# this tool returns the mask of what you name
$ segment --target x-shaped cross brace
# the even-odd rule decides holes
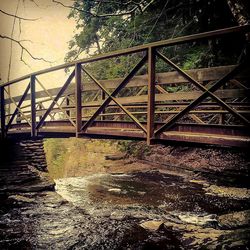
[[[42,126],[45,121],[45,120],[58,101],[62,96],[62,95],[71,82],[75,74],[75,70],[73,70],[71,74],[69,76],[60,90],[56,96],[53,100],[49,107],[43,116],[38,124],[37,123],[36,129],[38,129]],[[76,126],[75,125],[74,122],[72,125]]]
[[[171,119],[165,124],[157,130],[154,132],[155,136],[164,131],[171,128],[178,119],[182,117],[199,104],[206,98],[209,96],[211,97],[227,110],[249,127],[250,126],[250,122],[244,117],[214,94],[212,93],[215,91],[225,84],[225,83],[238,73],[239,73],[241,69],[245,67],[248,63],[249,65],[249,60],[247,60],[243,62],[237,66],[230,72],[220,79],[212,86],[208,89],[201,84],[181,69],[175,64],[166,57],[157,51],[158,52],[156,52],[159,58],[160,58],[174,68],[185,78],[191,83],[193,84],[203,91],[204,91],[204,93],[191,103],[179,113]]]
[[[145,63],[147,60],[148,56],[146,54],[139,62],[125,78],[111,94],[101,85],[99,81],[92,76],[86,69],[82,68],[83,71],[101,88],[108,96],[106,100],[103,103],[96,111],[90,119],[82,126],[81,130],[84,131],[93,123],[96,118],[107,106],[112,101],[114,101],[130,118],[134,121],[136,125],[146,133],[147,133],[147,131],[143,125],[139,122],[137,118],[136,118],[126,109],[116,100],[116,96],[122,88],[124,88],[133,77],[138,71]]]

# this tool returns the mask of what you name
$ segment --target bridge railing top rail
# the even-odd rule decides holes
[[[27,79],[32,76],[36,76],[52,72],[58,70],[74,66],[76,64],[83,64],[101,60],[112,58],[118,56],[126,55],[139,52],[145,51],[149,48],[158,48],[167,46],[171,46],[185,43],[207,39],[212,39],[220,37],[226,35],[234,33],[243,33],[250,32],[250,25],[244,25],[242,26],[238,26],[227,28],[206,32],[185,36],[175,38],[171,39],[154,42],[133,47],[125,49],[115,51],[90,57],[67,63],[52,67],[25,75],[16,79],[7,82],[0,85],[0,87],[4,87]]]

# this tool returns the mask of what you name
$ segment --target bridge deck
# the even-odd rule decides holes
[[[169,131],[165,131],[158,137],[153,140],[156,142],[168,142],[172,141],[183,142],[189,142],[203,144],[209,144],[229,146],[240,147],[250,147],[250,132],[244,126],[228,126],[226,127],[218,125],[211,126],[195,124],[178,124]],[[135,124],[131,122],[98,121],[91,127],[90,127],[84,132],[79,133],[77,137],[102,138],[129,139],[146,140],[146,134],[140,129],[136,128]],[[47,138],[60,137],[71,137],[75,136],[75,128],[67,121],[57,121],[53,122],[47,122],[39,131],[39,135]],[[9,135],[14,136],[22,135],[30,137],[30,127],[26,124],[22,124],[22,126],[17,126],[13,125],[9,131]],[[162,125],[161,123],[157,123],[156,129]]]

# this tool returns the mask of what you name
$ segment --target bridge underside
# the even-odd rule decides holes
[[[227,126],[199,124],[184,124],[178,123],[167,131],[162,133],[152,141],[161,143],[174,141],[181,142],[189,142],[193,143],[217,145],[223,146],[244,147],[250,147],[250,134],[247,128],[243,126]],[[119,121],[96,121],[84,132],[78,133],[76,137],[89,138],[123,139],[146,140],[146,135],[142,130],[138,129],[133,122]],[[49,138],[56,138],[75,137],[76,135],[75,128],[67,121],[51,121],[45,123],[43,127],[38,132],[38,136]],[[9,136],[22,137],[30,137],[30,126],[27,124],[23,124],[19,125],[12,125],[9,131]],[[161,127],[163,123],[155,123],[155,129]]]

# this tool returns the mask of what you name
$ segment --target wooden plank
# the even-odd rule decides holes
[[[71,117],[70,113],[70,109],[67,108],[70,106],[70,100],[68,96],[67,95],[65,100],[66,104],[66,114],[70,117]]]
[[[108,95],[108,98],[111,98],[112,101],[117,104],[118,107],[123,110],[126,115],[131,118],[133,122],[135,122],[136,125],[146,133],[147,132],[145,128],[141,124],[137,118],[133,116],[133,114],[122,106],[112,94],[111,94],[101,85],[97,79],[93,76],[85,69],[83,69],[83,70],[101,89],[103,91]],[[103,113],[102,111],[100,115],[104,114]]]
[[[202,133],[192,133],[168,131],[169,132],[164,132],[160,137],[160,139],[170,141],[190,142],[204,144],[213,144],[215,145],[237,147],[246,148],[250,146],[250,137],[235,136],[223,135],[208,134]]]
[[[26,88],[21,99],[20,100],[16,108],[9,121],[6,127],[6,131],[7,133],[8,129],[12,123],[14,119],[14,118],[17,114],[20,108],[28,93],[28,92],[30,89],[31,84],[29,83]]]
[[[247,61],[244,62],[237,66],[230,72],[224,76],[213,85],[213,86],[208,89],[193,78],[189,75],[183,70],[166,57],[162,54],[158,52],[157,51],[157,56],[159,57],[169,65],[175,69],[180,74],[199,89],[203,91],[207,94],[205,98],[208,96],[214,100],[222,107],[232,114],[235,117],[242,122],[248,126],[249,122],[245,117],[238,113],[225,102],[213,93],[212,89],[214,89],[214,91],[219,88],[223,86],[224,88],[224,84],[229,80],[235,75],[241,71],[240,69],[244,69],[247,65]],[[224,78],[228,80],[224,81],[223,80]],[[194,104],[190,104],[190,108],[192,105]],[[225,77],[225,76],[227,76],[229,77]],[[170,126],[170,121],[169,124]]]
[[[55,99],[53,97],[48,91],[42,83],[43,82],[39,81],[36,77],[36,79],[38,83],[49,97],[50,97],[50,100],[55,103],[55,105],[59,106],[58,107],[64,114],[67,118],[71,122],[73,126],[75,126],[74,122],[70,117],[70,115],[69,117],[64,109],[63,110],[61,103],[60,105],[58,101],[55,101]],[[63,97],[63,101],[64,99],[66,97]],[[41,116],[41,118],[40,121],[42,118]]]
[[[158,102],[171,101],[173,101],[193,100],[199,97],[203,92],[199,91],[184,92],[180,92],[164,94],[156,94],[154,99]],[[250,90],[234,89],[229,89],[227,90],[218,90],[214,92],[215,94],[216,95],[222,99],[235,98],[246,97],[250,94]],[[122,104],[132,104],[130,105],[137,103],[146,103],[147,101],[147,95],[143,95],[139,96],[121,97],[117,98],[117,100]],[[96,102],[92,102],[84,103],[84,106],[93,105],[99,105],[102,103],[99,101],[94,101]],[[110,104],[114,104],[112,101]]]

